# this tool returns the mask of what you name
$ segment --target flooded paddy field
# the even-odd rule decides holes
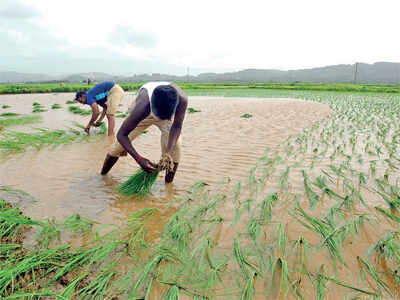
[[[30,229],[20,227],[16,232],[25,237],[18,240],[8,232],[2,236],[2,245],[16,245],[16,251],[0,247],[0,281],[3,285],[0,295],[10,297],[44,296],[49,298],[84,299],[178,299],[230,299],[358,299],[371,298],[395,299],[399,296],[400,226],[399,153],[399,97],[388,95],[363,95],[305,92],[275,92],[281,98],[229,98],[214,96],[189,97],[189,106],[199,112],[187,113],[182,133],[183,157],[173,185],[164,185],[161,175],[148,198],[123,197],[114,190],[138,169],[132,158],[122,158],[106,177],[99,174],[106,153],[113,140],[93,132],[91,137],[36,149],[0,151],[0,181],[3,190],[0,197],[12,204],[38,224],[2,216],[0,223],[32,225]],[[41,116],[35,123],[5,126],[0,133],[4,141],[8,131],[35,132],[34,127],[69,130],[77,122],[85,126],[90,117],[71,113],[66,103],[74,94],[0,95],[0,103],[11,107],[1,109],[0,114],[5,112]],[[158,128],[151,128],[133,143],[142,155],[155,161],[161,156]],[[4,271],[46,251],[53,251],[58,260],[37,265],[19,273]],[[124,99],[120,111],[124,113],[134,96],[129,94]],[[32,113],[34,101],[43,106],[43,112]],[[67,249],[59,248],[66,244],[74,245]],[[117,118],[117,129],[124,119]],[[16,189],[28,192],[30,196],[19,193]],[[3,206],[2,215],[11,210]],[[59,104],[62,108],[52,109],[53,104]],[[41,280],[32,281],[33,274]]]

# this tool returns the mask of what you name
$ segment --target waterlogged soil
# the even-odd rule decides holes
[[[101,223],[120,223],[131,213],[146,207],[155,207],[159,209],[162,221],[156,225],[156,232],[175,210],[170,205],[176,197],[182,196],[189,187],[197,181],[204,181],[211,185],[219,183],[225,176],[237,181],[247,176],[249,169],[263,153],[267,147],[273,147],[284,141],[288,136],[300,133],[303,128],[331,113],[329,106],[308,101],[285,99],[273,99],[190,97],[188,106],[201,111],[194,113],[187,113],[182,131],[183,153],[181,162],[173,184],[165,185],[163,176],[160,176],[152,190],[152,195],[144,200],[133,197],[121,197],[114,189],[137,170],[138,166],[132,158],[128,157],[121,158],[107,176],[99,175],[105,157],[113,140],[107,137],[95,141],[62,145],[55,148],[44,148],[38,151],[33,149],[20,154],[0,155],[0,182],[4,185],[10,185],[29,193],[35,200],[21,199],[19,204],[27,216],[38,219],[53,217],[62,219],[74,213],[78,213]],[[0,95],[0,103],[12,106],[0,112],[14,112],[22,114],[32,114],[32,102],[39,102],[49,111],[37,114],[42,116],[42,121],[33,125],[15,126],[8,130],[29,131],[36,127],[54,129],[66,129],[73,126],[74,121],[86,126],[90,116],[79,116],[68,111],[67,100],[72,100],[74,95],[69,93],[58,94]],[[155,127],[150,127],[147,133],[135,140],[134,145],[141,155],[157,162],[161,154],[159,130]],[[126,112],[130,103],[134,98],[134,94],[126,94],[122,102],[120,112]],[[62,109],[51,109],[51,104],[59,103]],[[124,120],[116,117],[116,130]],[[245,114],[251,114],[251,118],[241,118]],[[90,106],[80,106],[86,110]]]

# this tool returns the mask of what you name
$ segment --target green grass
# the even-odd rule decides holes
[[[400,92],[400,86],[384,84],[380,85],[368,84],[332,83],[264,83],[228,82],[207,82],[189,83],[177,82],[177,85],[190,94],[195,95],[203,94],[210,95],[223,95],[232,91],[242,94],[244,96],[254,96],[255,93],[261,93],[266,90],[279,91],[304,91],[325,92],[356,93],[391,93],[395,94]],[[0,94],[46,93],[55,93],[68,92],[87,91],[95,85],[79,84],[66,84],[63,86],[55,83],[53,84],[0,84]],[[139,82],[137,83],[119,83],[122,88],[126,91],[137,91],[143,83]]]
[[[27,115],[29,116],[14,117],[0,118],[0,126],[7,127],[9,126],[22,125],[35,123],[40,121],[43,119],[39,116],[31,116]]]

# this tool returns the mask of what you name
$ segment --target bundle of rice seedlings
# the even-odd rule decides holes
[[[71,100],[68,100],[64,103],[69,104],[74,104],[75,102]]]
[[[201,112],[201,110],[198,110],[194,108],[190,107],[188,109],[188,113],[192,113]]]
[[[53,109],[58,109],[62,108],[61,105],[56,103],[57,104],[54,104],[50,107]]]
[[[20,115],[16,113],[15,113],[8,112],[4,113],[1,113],[0,116],[3,117],[11,117]]]
[[[252,116],[253,115],[247,113],[240,116],[242,118],[251,118]]]
[[[33,108],[32,112],[35,113],[45,112],[47,111],[40,103],[34,102],[33,104]]]
[[[91,114],[91,110],[82,109],[78,106],[70,106],[69,105],[68,110],[71,112],[75,114],[85,115],[89,115]]]
[[[2,105],[3,110],[4,109],[6,109],[12,106],[7,105]]]
[[[116,189],[126,196],[136,195],[139,197],[143,197],[147,195],[150,191],[157,178],[160,171],[163,170],[173,170],[174,164],[171,155],[163,155],[159,163],[157,164],[156,171],[152,173],[148,173],[141,168],[125,182]]]

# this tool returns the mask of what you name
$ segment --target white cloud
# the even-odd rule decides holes
[[[386,0],[378,2],[369,0],[359,1],[321,1],[313,0],[299,1],[287,0],[275,1],[267,0],[229,1],[225,0],[183,1],[176,0],[164,1],[130,1],[116,0],[108,2],[72,0],[66,1],[35,0],[16,1],[3,0],[0,4],[0,18],[6,16],[8,21],[0,21],[1,44],[6,36],[9,50],[0,49],[0,54],[14,53],[16,60],[28,56],[46,65],[46,56],[56,57],[79,61],[88,72],[93,66],[107,73],[112,68],[116,73],[137,72],[164,72],[184,74],[188,66],[193,70],[227,71],[248,68],[263,68],[296,69],[360,61],[370,63],[377,61],[400,61],[400,45],[398,41],[398,13],[400,6],[399,1]],[[52,63],[45,67],[62,73],[66,66]],[[0,68],[4,68],[7,64],[2,62]],[[13,65],[9,63],[7,69],[12,69]]]

